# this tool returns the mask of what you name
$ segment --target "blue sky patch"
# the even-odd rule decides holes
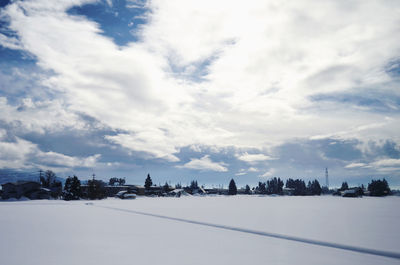
[[[364,92],[363,94],[359,94],[344,92],[342,93],[318,94],[310,97],[311,100],[317,102],[329,102],[348,105],[352,105],[356,106],[365,107],[376,112],[400,112],[400,97],[396,95],[393,95],[386,93],[385,94],[376,92]]]
[[[112,38],[115,43],[120,46],[128,45],[128,43],[138,41],[139,38],[137,34],[140,26],[146,22],[146,13],[147,11],[144,5],[145,4],[132,6],[124,0],[114,0],[111,7],[105,0],[95,4],[89,4],[81,6],[76,6],[69,9],[67,13],[71,15],[76,15],[83,16],[98,23],[103,31],[103,35]]]

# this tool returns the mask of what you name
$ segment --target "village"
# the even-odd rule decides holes
[[[32,200],[45,199],[52,199],[73,200],[86,199],[90,200],[101,199],[112,197],[123,199],[134,199],[138,196],[165,197],[220,195],[271,195],[292,196],[333,195],[345,197],[380,196],[393,195],[386,180],[373,180],[368,184],[367,188],[363,185],[355,187],[349,187],[347,182],[343,182],[340,188],[329,189],[328,187],[319,185],[318,180],[309,181],[307,185],[303,179],[294,179],[290,178],[286,180],[286,184],[279,178],[272,178],[265,182],[259,182],[257,186],[252,188],[248,185],[237,189],[234,179],[231,179],[227,188],[221,187],[207,187],[198,185],[197,181],[193,180],[189,185],[183,186],[179,183],[173,186],[166,183],[163,185],[154,185],[149,173],[143,185],[126,184],[125,178],[110,178],[108,182],[101,180],[97,180],[94,174],[90,180],[81,182],[76,176],[68,177],[64,183],[56,178],[55,173],[49,170],[40,174],[39,181],[23,181],[9,182],[1,184],[0,197],[4,200],[13,200],[28,199]]]

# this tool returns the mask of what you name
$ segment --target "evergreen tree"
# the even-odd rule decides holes
[[[229,184],[228,196],[229,195],[236,195],[237,193],[237,188],[234,180],[232,178]]]
[[[169,188],[170,188],[168,183],[166,182],[163,187],[163,191],[165,192],[169,192]]]
[[[283,182],[280,178],[276,178],[276,177],[268,181],[267,182],[266,193],[269,194],[282,194],[283,190],[284,183]]]
[[[266,188],[266,183],[259,182],[257,188],[256,186],[256,191],[260,194],[265,194],[267,193]]]
[[[67,200],[77,200],[80,198],[81,194],[81,185],[80,181],[77,176],[72,176],[74,177],[68,177],[66,180],[64,188],[64,199]]]
[[[293,195],[306,195],[307,193],[307,189],[304,181],[300,179],[292,180],[294,179],[289,178],[286,182],[286,188],[287,188],[293,189]]]
[[[98,199],[102,199],[106,197],[106,188],[105,190],[106,183],[100,180],[97,180],[93,178],[92,180],[88,180],[88,198],[92,200]]]
[[[246,185],[245,188],[245,194],[250,194],[250,189],[249,185]]]
[[[314,181],[310,182],[309,183],[307,188],[308,192],[306,192],[310,195],[320,195],[322,191],[322,189],[318,181],[318,180],[315,179]]]
[[[152,180],[150,176],[150,174],[148,174],[146,179],[145,180],[145,189],[149,189],[153,184]]]
[[[198,183],[197,180],[193,180],[192,182],[191,180],[190,189],[192,190],[200,188],[198,187]]]
[[[348,190],[349,189],[348,184],[347,182],[343,182],[341,188],[340,189],[341,191]]]
[[[386,179],[382,179],[384,180],[372,180],[371,183],[368,184],[368,191],[369,191],[371,196],[385,196],[390,194],[390,189]]]

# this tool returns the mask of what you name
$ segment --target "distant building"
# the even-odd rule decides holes
[[[7,199],[14,198],[19,199],[22,197],[26,197],[30,199],[46,199],[50,198],[51,190],[43,188],[41,188],[41,186],[38,182],[30,181],[20,181],[12,183],[10,182],[8,183],[2,184],[2,197],[3,199]]]
[[[207,193],[208,194],[226,195],[228,195],[228,189],[218,188],[208,188],[210,189],[205,189],[205,190]]]
[[[342,191],[341,192],[341,196],[344,197],[361,197],[364,193],[364,191],[359,187],[355,187]]]
[[[295,189],[293,188],[289,188],[285,187],[282,189],[283,195],[287,195],[291,196],[294,195]]]

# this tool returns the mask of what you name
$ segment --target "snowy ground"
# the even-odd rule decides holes
[[[315,197],[295,197],[219,196],[214,197],[147,198],[125,201],[114,199],[99,201],[79,201],[75,202],[53,201],[36,201],[0,202],[0,264],[10,265],[35,264],[45,265],[72,264],[204,264],[376,264],[400,264],[400,259],[385,257],[352,251],[243,232],[164,218],[173,217],[193,221],[278,234],[305,239],[395,253],[400,253],[400,197],[374,198],[344,198],[327,196]],[[156,214],[163,217],[144,215],[140,213]]]

